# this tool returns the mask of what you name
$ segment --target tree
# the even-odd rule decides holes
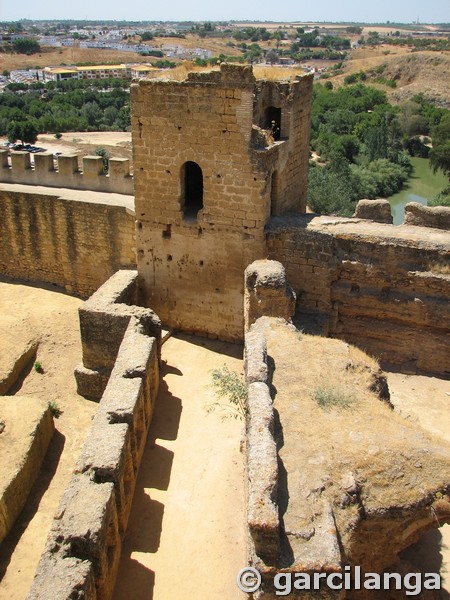
[[[15,143],[21,136],[21,124],[17,122],[13,121],[8,125],[7,130],[7,136],[10,143]]]
[[[7,134],[8,140],[12,143],[16,142],[16,141],[21,139],[22,143],[27,143],[32,144],[36,141],[37,137],[38,131],[36,127],[33,122],[27,121],[22,122],[18,122],[12,121],[7,129]]]
[[[438,170],[442,170],[444,174],[450,177],[450,113],[447,113],[441,120],[440,124],[436,126],[433,130],[432,140],[433,146],[429,154],[430,163],[435,173]]]
[[[12,45],[14,50],[18,53],[25,54],[32,54],[40,52],[41,49],[39,44],[34,40],[30,38],[24,38],[20,39],[14,40]]]
[[[25,121],[22,125],[21,138],[23,143],[33,144],[37,141],[38,130],[34,123],[30,121]]]
[[[103,161],[103,169],[105,173],[107,173],[109,169],[109,160],[110,156],[108,152],[105,148],[101,147],[97,147],[94,152],[94,155],[102,157]]]
[[[279,62],[279,58],[278,53],[274,50],[272,49],[267,52],[265,57],[266,63],[274,64]]]
[[[150,31],[146,31],[142,33],[140,37],[141,39],[141,41],[149,41],[154,39],[154,35]]]

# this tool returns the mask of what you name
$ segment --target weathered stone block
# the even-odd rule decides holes
[[[83,176],[90,178],[97,178],[103,174],[103,160],[101,156],[84,156],[82,160],[83,162]]]
[[[77,393],[86,398],[99,401],[103,394],[107,385],[109,379],[110,373],[109,369],[92,370],[87,368],[80,364],[74,369],[74,374],[77,384]]]
[[[288,321],[295,312],[295,302],[296,298],[294,293],[287,282],[286,277],[285,270],[282,264],[276,261],[258,260],[249,265],[245,271],[245,296],[244,300],[245,322],[245,329],[247,332],[252,323],[262,316],[270,316],[283,318]]]
[[[54,555],[49,554],[45,554],[40,562],[31,588],[27,596],[27,600],[97,600],[97,596],[95,584],[95,579],[92,564],[88,561],[70,557],[65,558],[58,554]]]
[[[439,206],[435,207],[430,207],[417,203],[412,202],[405,205],[405,217],[404,224],[441,229],[446,230],[450,230],[450,207]]]
[[[393,218],[391,214],[391,210],[390,203],[384,199],[378,199],[374,200],[365,199],[358,201],[353,217],[364,219],[369,219],[376,222],[387,223],[393,224]]]

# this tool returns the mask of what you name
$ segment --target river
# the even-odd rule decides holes
[[[448,185],[448,179],[440,172],[434,174],[430,167],[428,159],[413,157],[411,160],[413,167],[413,172],[409,180],[407,181],[403,190],[387,198],[391,205],[391,209],[394,225],[398,225],[402,223],[404,219],[404,207],[409,202],[417,202],[426,205],[429,199],[439,193],[442,189]]]

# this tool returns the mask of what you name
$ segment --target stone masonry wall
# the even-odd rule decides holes
[[[103,159],[99,156],[85,156],[82,160],[82,171],[79,167],[78,156],[74,155],[61,155],[55,161],[52,154],[47,152],[34,155],[34,167],[31,163],[29,153],[24,151],[11,152],[11,166],[8,162],[8,150],[0,150],[0,182],[73,189],[115,193],[133,195],[133,179],[130,174],[130,165],[128,159],[116,158],[109,159],[109,174],[104,174],[103,169]]]
[[[59,285],[72,293],[85,297],[92,293],[116,271],[121,268],[135,267],[134,232],[134,213],[125,205],[115,204],[101,194],[92,194],[84,202],[84,192],[69,192],[71,196],[63,190],[46,192],[46,188],[0,184],[0,273],[15,278],[40,281]]]
[[[81,395],[94,400],[100,400],[107,384],[112,370],[115,366],[116,360],[123,338],[131,319],[138,319],[147,335],[155,337],[159,345],[161,324],[156,314],[150,309],[137,306],[137,272],[133,270],[120,270],[111,277],[79,308],[80,329],[82,346],[82,365],[78,365],[75,370],[75,377],[77,381],[77,392]]]
[[[125,534],[137,476],[159,387],[159,336],[148,335],[145,319],[133,315],[129,321],[107,386],[101,400],[71,480],[64,493],[56,515],[27,600],[69,600],[77,597],[86,600],[107,600],[112,596],[120,558],[122,538]]]
[[[144,80],[132,87],[132,118],[137,229],[137,260],[142,302],[155,310],[164,322],[188,331],[234,340],[243,338],[243,271],[249,263],[265,255],[264,226],[270,216],[273,192],[272,174],[276,171],[291,173],[290,155],[295,138],[297,152],[308,146],[308,136],[298,145],[298,136],[309,123],[295,103],[303,103],[308,114],[311,91],[311,79],[291,84],[291,97],[283,100],[285,107],[291,107],[293,138],[270,143],[257,127],[254,114],[258,94],[251,68],[223,64],[220,71],[190,74],[185,81]],[[202,173],[203,207],[193,218],[185,213],[186,200],[183,188],[183,168],[187,161],[198,164]],[[301,211],[304,195],[300,177],[306,176],[306,162],[296,184],[296,208]],[[291,211],[294,205],[291,176],[278,177],[279,182],[285,181]],[[278,188],[282,197],[284,183]]]
[[[450,276],[447,272],[450,253],[450,237],[447,232],[436,229],[403,225],[399,227],[362,220],[304,216],[273,219],[267,228],[268,257],[285,265],[287,276],[297,296],[297,315],[321,317],[324,324],[323,333],[343,339],[360,347],[384,363],[397,365],[405,372],[423,371],[450,374],[450,358],[448,352],[450,317],[448,298],[450,294]]]

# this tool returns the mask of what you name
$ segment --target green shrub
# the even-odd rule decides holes
[[[244,420],[247,414],[247,387],[241,376],[237,373],[229,370],[226,365],[220,369],[215,369],[211,371],[212,379],[212,386],[215,391],[215,395],[219,398],[226,398],[230,404],[224,404],[217,401],[212,403],[207,406],[207,412],[210,413],[218,409],[224,413],[222,418],[232,417],[236,419]]]
[[[321,408],[325,410],[340,409],[348,409],[355,401],[353,396],[347,392],[327,387],[320,387],[315,388],[313,392],[313,398]]]
[[[42,374],[44,373],[44,370],[40,362],[39,361],[35,361],[34,365],[34,369],[37,373]]]

